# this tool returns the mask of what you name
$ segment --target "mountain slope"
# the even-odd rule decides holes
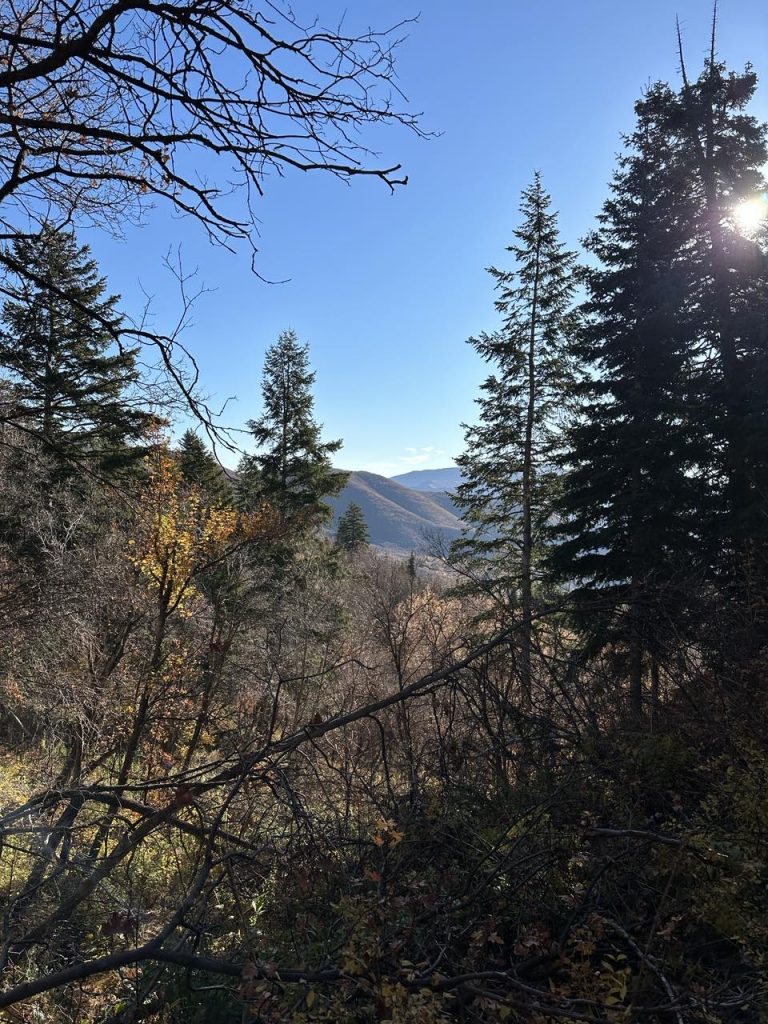
[[[392,480],[414,490],[422,492],[451,492],[462,482],[461,470],[456,466],[429,470],[416,470],[394,476]]]
[[[452,514],[460,517],[460,512],[454,498],[451,493],[435,491],[426,492],[431,500],[450,512]]]
[[[412,489],[392,479],[366,472],[352,472],[342,493],[336,498],[326,500],[334,509],[334,519],[332,527],[334,533],[340,516],[352,501],[360,506],[366,519],[372,544],[398,552],[426,551],[429,536],[437,536],[448,542],[458,536],[461,530],[461,523],[457,515],[444,503],[445,495],[435,496]]]

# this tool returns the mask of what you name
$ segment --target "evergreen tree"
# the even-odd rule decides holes
[[[260,470],[252,455],[242,455],[238,463],[234,488],[235,501],[238,507],[246,512],[252,510],[260,502],[261,477]]]
[[[73,234],[46,228],[36,237],[15,240],[12,253],[14,261],[28,269],[28,274],[5,290],[8,297],[1,312],[0,365],[14,385],[14,402],[7,418],[40,441],[45,455],[57,466],[59,477],[73,475],[76,467],[93,469],[101,473],[114,473],[133,463],[146,450],[138,444],[154,420],[130,395],[137,378],[135,351],[113,349],[122,322],[115,310],[117,298],[104,295],[107,287],[87,246],[78,246]]]
[[[352,502],[340,518],[337,526],[336,539],[337,546],[343,550],[354,551],[366,546],[370,543],[370,537],[363,511],[356,503]]]
[[[667,128],[675,141],[678,161],[696,201],[696,218],[689,245],[689,257],[698,271],[692,304],[701,354],[702,400],[690,410],[709,439],[708,458],[703,469],[709,495],[704,538],[714,581],[729,599],[749,606],[744,621],[761,619],[763,640],[768,638],[764,596],[768,582],[768,245],[767,224],[751,236],[740,228],[738,215],[741,202],[765,200],[768,187],[764,172],[768,159],[768,127],[745,112],[758,83],[750,66],[741,75],[729,72],[716,60],[714,26],[712,48],[701,77],[689,83],[683,63],[684,87],[666,102]],[[751,647],[758,635],[741,635],[735,643]]]
[[[559,574],[570,582],[583,629],[601,645],[614,644],[628,653],[631,708],[640,712],[647,653],[658,663],[661,623],[679,626],[697,563],[700,484],[695,471],[704,455],[703,444],[691,424],[688,412],[695,401],[696,339],[691,330],[689,298],[695,273],[687,253],[695,210],[661,114],[672,98],[668,87],[658,85],[637,106],[637,126],[622,157],[596,231],[585,242],[600,264],[587,273],[588,298],[583,309],[584,319],[574,347],[576,357],[591,369],[580,384],[581,412],[571,429],[563,495],[558,505],[560,542],[551,559]]]
[[[232,498],[232,488],[222,468],[195,432],[189,429],[181,436],[178,458],[183,478],[188,482],[198,487],[203,495],[213,504],[222,505],[229,503]]]
[[[559,240],[557,217],[537,172],[532,183],[521,195],[521,226],[514,232],[515,242],[507,249],[515,258],[514,270],[490,269],[498,294],[494,307],[504,317],[499,331],[470,339],[470,345],[497,370],[483,382],[479,424],[465,428],[466,452],[456,460],[466,478],[456,491],[467,527],[461,539],[453,545],[452,555],[470,575],[481,578],[506,605],[520,608],[521,624],[520,670],[524,699],[530,699],[533,602],[539,552],[551,510],[555,479],[553,463],[561,414],[572,387],[573,372],[568,353],[568,338],[573,326],[571,304],[575,283],[575,257]]]
[[[321,438],[321,426],[314,421],[314,398],[311,390],[316,376],[309,368],[308,346],[299,344],[294,331],[285,331],[267,351],[262,378],[263,413],[259,418],[248,423],[257,446],[257,453],[244,457],[239,468],[241,479],[239,493],[241,501],[249,505],[263,499],[275,510],[285,528],[299,534],[316,529],[332,517],[332,508],[322,499],[337,495],[344,487],[348,475],[333,468],[330,457],[341,448],[342,441],[323,442]]]
[[[415,584],[418,574],[415,552],[411,550],[407,564],[407,573],[412,586]]]

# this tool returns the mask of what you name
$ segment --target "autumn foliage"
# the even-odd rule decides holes
[[[149,486],[142,497],[135,526],[136,537],[130,540],[131,560],[168,612],[186,611],[197,593],[196,578],[222,561],[237,548],[275,535],[275,518],[266,506],[256,512],[243,513],[231,506],[210,505],[198,487],[184,480],[177,459],[165,446],[158,448],[148,459]]]

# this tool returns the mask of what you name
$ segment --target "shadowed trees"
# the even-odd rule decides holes
[[[106,295],[106,284],[86,246],[79,246],[73,235],[45,227],[37,237],[17,240],[13,247],[13,258],[30,272],[5,285],[6,300],[0,315],[0,369],[12,382],[12,400],[4,407],[3,420],[38,441],[45,456],[57,467],[57,475],[96,472],[113,475],[135,463],[147,449],[141,444],[154,420],[135,395],[138,376],[135,350],[114,343],[121,335],[122,321],[116,310],[117,298]]]

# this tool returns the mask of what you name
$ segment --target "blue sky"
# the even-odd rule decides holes
[[[632,127],[633,104],[646,84],[661,79],[677,81],[675,13],[683,25],[689,69],[697,72],[708,44],[710,0],[478,0],[473,4],[451,0],[356,1],[346,13],[348,28],[380,27],[419,14],[399,54],[398,75],[410,109],[423,111],[422,125],[440,136],[424,142],[403,130],[375,131],[368,140],[388,163],[402,162],[411,182],[392,196],[380,182],[361,180],[349,186],[327,176],[294,174],[268,183],[260,208],[260,273],[285,284],[268,285],[252,275],[248,253],[231,254],[211,246],[201,229],[160,209],[148,213],[144,227],[128,229],[122,242],[94,234],[85,235],[124,306],[136,314],[149,293],[156,327],[164,330],[178,315],[178,293],[162,261],[169,249],[181,249],[183,264],[208,291],[198,300],[184,339],[199,363],[205,388],[215,404],[232,397],[222,421],[238,428],[259,412],[259,382],[264,351],[282,329],[293,328],[309,345],[316,374],[316,410],[327,438],[344,438],[339,466],[389,474],[450,464],[462,447],[461,422],[475,418],[473,401],[485,369],[465,339],[495,324],[488,264],[503,265],[521,190],[538,168],[560,212],[563,238],[573,247],[592,225],[606,192],[622,132]],[[768,8],[763,0],[720,0],[719,55],[734,67],[751,60],[763,81],[753,112],[768,120]],[[324,24],[336,24],[345,7],[334,0],[303,0],[293,5],[299,16],[319,13]]]

